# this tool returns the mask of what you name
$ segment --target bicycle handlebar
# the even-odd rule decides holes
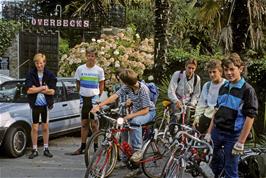
[[[114,119],[106,115],[106,113],[102,110],[98,111],[97,110],[96,114],[105,118],[111,121],[112,122],[116,122],[116,119]]]
[[[190,134],[185,131],[179,131],[176,136],[176,138],[178,138],[182,135],[185,135],[191,139],[199,143],[206,145],[210,151],[210,154],[213,154],[213,149],[211,145],[206,141],[205,140],[201,140],[197,137],[194,136]]]

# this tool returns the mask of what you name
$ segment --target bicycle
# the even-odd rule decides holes
[[[171,102],[169,99],[165,99],[162,101],[163,109],[163,115],[161,119],[157,119],[156,122],[157,124],[159,121],[159,128],[158,126],[159,133],[163,132],[163,138],[169,142],[170,144],[173,140],[172,136],[173,137],[176,134],[179,129],[176,127],[181,124],[180,123],[183,125],[190,125],[191,111],[192,113],[195,109],[195,107],[186,104],[182,104],[182,107],[181,107],[179,112],[174,113],[174,116],[178,118],[176,123],[173,123],[169,122],[172,120],[170,120],[172,111],[171,110]],[[184,103],[184,100],[182,100],[182,103]],[[181,116],[180,117],[180,118],[177,117]],[[179,121],[179,124],[176,124],[178,123]]]
[[[143,157],[142,161],[143,161],[142,165],[142,169],[145,175],[150,178],[160,178],[164,167],[161,165],[165,165],[167,161],[171,155],[173,147],[174,147],[175,143],[171,142],[169,142],[169,139],[165,139],[165,137],[164,133],[160,132],[159,132],[157,136],[157,138],[152,139],[149,143],[144,151]],[[188,126],[180,124],[176,124],[180,130],[183,130],[191,134],[198,134],[198,132]],[[148,160],[150,161],[145,161]]]
[[[249,170],[249,159],[250,159],[254,156],[259,155],[265,153],[266,153],[266,149],[264,148],[248,148],[250,149],[245,149],[244,152],[240,157],[238,165],[239,177],[242,178],[250,178],[255,176],[252,176],[250,171]],[[224,178],[225,174],[225,170],[223,167],[223,169],[218,177],[219,178]]]
[[[184,174],[185,170],[193,176],[197,176],[202,173],[203,177],[209,177],[208,172],[206,172],[206,170],[201,169],[201,163],[205,163],[204,165],[208,167],[208,165],[211,161],[213,152],[212,145],[205,141],[200,139],[196,131],[195,133],[191,132],[194,129],[187,131],[179,131],[176,135],[175,140],[171,146],[170,149],[172,149],[171,155],[169,159],[165,165],[161,175],[161,177],[167,178],[171,178],[175,177],[182,178]]]
[[[98,143],[101,143],[104,138],[105,138],[105,134],[104,132],[99,132],[99,131],[95,133],[91,135],[92,136],[88,138],[86,144],[87,142],[84,152],[85,153],[84,156],[85,165],[87,168],[90,161],[90,159],[89,155],[91,155],[95,152],[98,147]],[[107,106],[103,108],[105,115],[112,117],[110,118],[117,118],[125,116],[128,111],[127,109],[128,109],[126,101],[122,102],[120,102],[118,106],[116,106],[113,104]],[[106,122],[104,117],[101,118],[101,115],[95,116],[100,118],[96,118],[99,122],[103,123],[104,127],[101,127],[101,130],[103,131],[111,127],[112,126],[110,122]],[[99,103],[100,102],[96,103],[99,104]]]
[[[87,166],[87,170],[85,176],[86,177],[107,177],[112,173],[117,161],[118,155],[118,150],[123,152],[127,158],[127,166],[130,168],[134,168],[138,167],[141,162],[136,164],[130,161],[130,157],[132,156],[132,150],[126,141],[120,144],[119,139],[121,133],[126,132],[134,128],[124,122],[124,119],[122,118],[115,119],[109,116],[108,117],[102,108],[97,114],[99,117],[104,118],[110,123],[110,128],[94,133],[87,145],[86,149],[90,148],[89,144],[95,143],[95,139],[98,139],[99,147],[94,154],[87,150],[85,152],[87,155],[87,160],[85,157],[85,161],[88,160]],[[145,142],[149,142],[153,134],[157,133],[152,131],[151,132],[147,131],[144,135]],[[152,122],[142,125],[143,130],[151,128],[149,127],[155,123]],[[101,136],[103,140],[99,141],[99,136]],[[92,153],[93,157],[89,159]],[[144,148],[146,144],[142,147]]]

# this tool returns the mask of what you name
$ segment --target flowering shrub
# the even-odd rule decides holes
[[[134,32],[136,31],[132,28],[127,28],[125,31],[117,33],[116,35],[107,35],[103,34],[100,39],[97,40],[93,39],[91,43],[82,43],[75,46],[74,48],[70,49],[69,54],[64,54],[61,58],[59,65],[60,66],[58,74],[60,76],[74,76],[75,71],[79,65],[86,63],[86,57],[85,53],[87,48],[93,47],[97,49],[97,65],[101,66],[105,70],[106,85],[109,89],[117,82],[115,78],[115,70],[120,67],[125,68],[130,68],[134,70],[141,77],[143,74],[145,69],[151,69],[154,63],[153,57],[154,55],[154,43],[153,39],[149,39],[145,38],[142,42],[140,39],[139,35]]]

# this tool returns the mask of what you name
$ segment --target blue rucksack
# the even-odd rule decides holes
[[[149,89],[150,100],[155,104],[156,104],[159,94],[159,90],[157,86],[156,87],[155,83],[151,82],[147,83],[146,82],[142,80],[141,83],[145,84]]]

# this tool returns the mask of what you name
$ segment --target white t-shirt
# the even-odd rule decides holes
[[[79,93],[81,96],[88,97],[99,95],[100,91],[99,90],[99,82],[105,80],[104,75],[104,70],[100,67],[96,65],[95,64],[92,68],[88,68],[85,63],[84,65],[79,66],[76,71],[75,74],[75,78],[80,81],[80,89]]]
[[[195,114],[196,117],[201,115],[202,114],[211,119],[215,111],[214,107],[216,106],[220,87],[223,85],[226,80],[224,79],[222,79],[220,83],[216,84],[215,84],[212,82],[206,82],[203,86],[199,101],[198,102],[196,109]],[[209,88],[208,90],[208,86],[209,84]]]
[[[38,93],[37,96],[35,103],[36,106],[46,106],[47,104],[47,102],[44,94],[42,93]],[[43,72],[38,72],[38,76],[40,84],[40,86],[42,86],[43,74]]]

